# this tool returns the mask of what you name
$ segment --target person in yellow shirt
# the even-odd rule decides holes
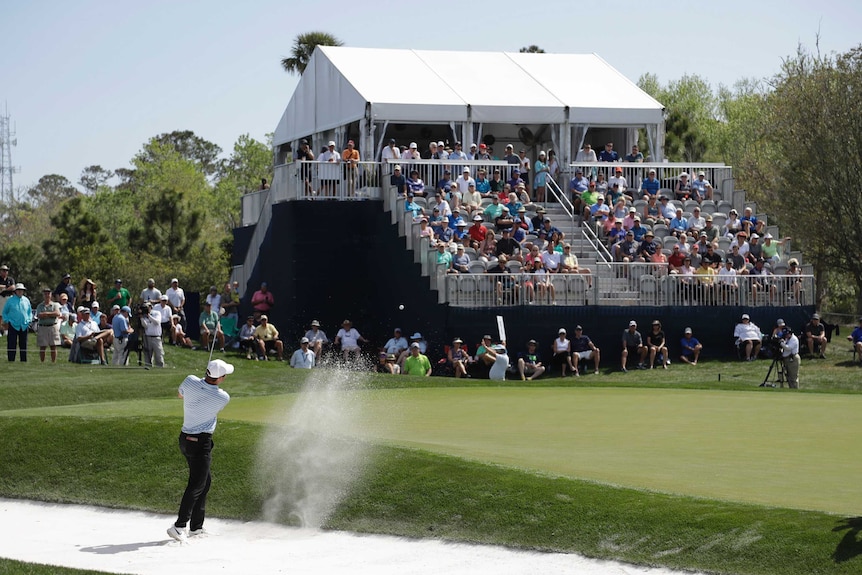
[[[266,360],[268,350],[276,350],[278,362],[283,360],[283,342],[278,339],[279,333],[275,326],[269,323],[267,315],[261,315],[260,320],[260,324],[255,330],[254,335],[258,353],[258,360]]]
[[[707,305],[715,305],[715,297],[714,288],[716,271],[709,260],[705,257],[701,259],[701,264],[695,272],[695,276],[697,276],[697,287],[700,303]]]

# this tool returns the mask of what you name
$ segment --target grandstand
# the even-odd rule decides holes
[[[658,192],[674,199],[673,189],[681,174],[703,171],[714,186],[713,198],[696,205],[720,227],[734,209],[741,214],[748,206],[765,225],[763,232],[780,239],[780,232],[734,184],[732,167],[720,164],[630,163],[575,163],[572,159],[583,143],[623,142],[626,150],[644,132],[652,144],[662,142],[661,106],[596,57],[574,56],[580,66],[591,65],[618,83],[610,112],[589,101],[577,113],[558,76],[543,76],[545,55],[473,54],[514,76],[530,68],[534,82],[521,94],[522,112],[514,101],[471,104],[472,91],[455,92],[446,79],[452,54],[405,51],[371,51],[328,47],[317,50],[276,131],[274,155],[278,163],[271,189],[247,194],[242,199],[242,227],[235,232],[233,277],[251,293],[261,281],[267,281],[281,303],[271,314],[288,338],[302,333],[313,317],[332,328],[349,316],[368,338],[383,338],[395,324],[442,344],[456,335],[472,342],[496,325],[495,315],[504,315],[513,346],[534,337],[550,340],[560,325],[583,324],[600,346],[618,347],[619,335],[630,318],[645,323],[658,316],[672,335],[691,325],[702,341],[718,355],[731,354],[730,333],[743,310],[765,329],[779,316],[792,323],[801,322],[815,309],[812,268],[784,244],[770,264],[772,275],[762,290],[751,284],[762,281],[748,275],[737,276],[734,290],[702,285],[696,278],[667,273],[666,265],[616,262],[596,222],[584,221],[571,204],[568,180],[580,169],[591,177],[621,166],[630,190],[638,190],[649,168],[655,169],[662,188]],[[509,262],[510,277],[518,278],[502,298],[495,287],[502,278],[486,271],[495,262],[484,262],[472,248],[470,273],[452,274],[439,266],[429,238],[418,236],[419,224],[405,208],[406,199],[389,182],[397,164],[405,175],[416,169],[429,194],[417,201],[429,216],[434,206],[433,187],[447,169],[458,174],[462,168],[500,170],[505,182],[517,166],[502,160],[383,159],[382,149],[391,136],[404,145],[417,139],[423,152],[430,140],[480,142],[495,146],[500,157],[506,144],[526,148],[531,159],[541,150],[556,149],[562,161],[557,179],[549,179],[545,214],[565,235],[586,274],[551,274],[556,298],[531,301],[519,262]],[[366,72],[359,80],[349,66],[361,57],[398,63],[427,81],[445,80],[435,101],[396,104],[397,88],[392,96],[385,78]],[[315,151],[331,139],[339,152],[348,139],[355,139],[374,159],[350,167],[333,163],[293,160],[300,139],[309,139]],[[658,224],[650,228],[668,256],[671,244],[668,228]],[[785,276],[790,258],[800,260],[802,275]],[[717,254],[727,256],[731,239],[719,238]],[[689,218],[696,203],[691,200],[677,204]],[[636,193],[628,205],[641,212],[644,203]],[[597,118],[573,124],[571,118],[583,113]],[[529,203],[527,217],[534,217],[539,204]],[[500,235],[488,217],[484,224]],[[631,94],[627,113],[623,94]],[[556,108],[565,109],[568,116],[555,115]],[[529,234],[525,241],[542,242]],[[328,102],[331,93],[342,98]]]

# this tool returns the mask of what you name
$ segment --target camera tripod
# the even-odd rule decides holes
[[[785,382],[788,380],[786,368],[783,361],[783,357],[774,357],[763,381],[760,385],[760,387],[784,387]],[[775,368],[775,376],[773,381],[770,381],[770,377]]]

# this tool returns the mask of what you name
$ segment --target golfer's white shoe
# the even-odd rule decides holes
[[[205,536],[209,536],[209,532],[204,528],[202,527],[196,530],[190,530],[188,536],[190,537]]]
[[[183,528],[179,528],[172,524],[168,530],[167,529],[167,534],[176,541],[183,542],[187,540],[186,530]]]

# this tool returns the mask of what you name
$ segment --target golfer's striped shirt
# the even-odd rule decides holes
[[[179,387],[179,393],[183,396],[184,404],[184,420],[181,432],[189,434],[213,433],[217,424],[217,415],[227,404],[230,399],[229,394],[215,385],[208,384],[204,379],[193,375],[188,375]]]

